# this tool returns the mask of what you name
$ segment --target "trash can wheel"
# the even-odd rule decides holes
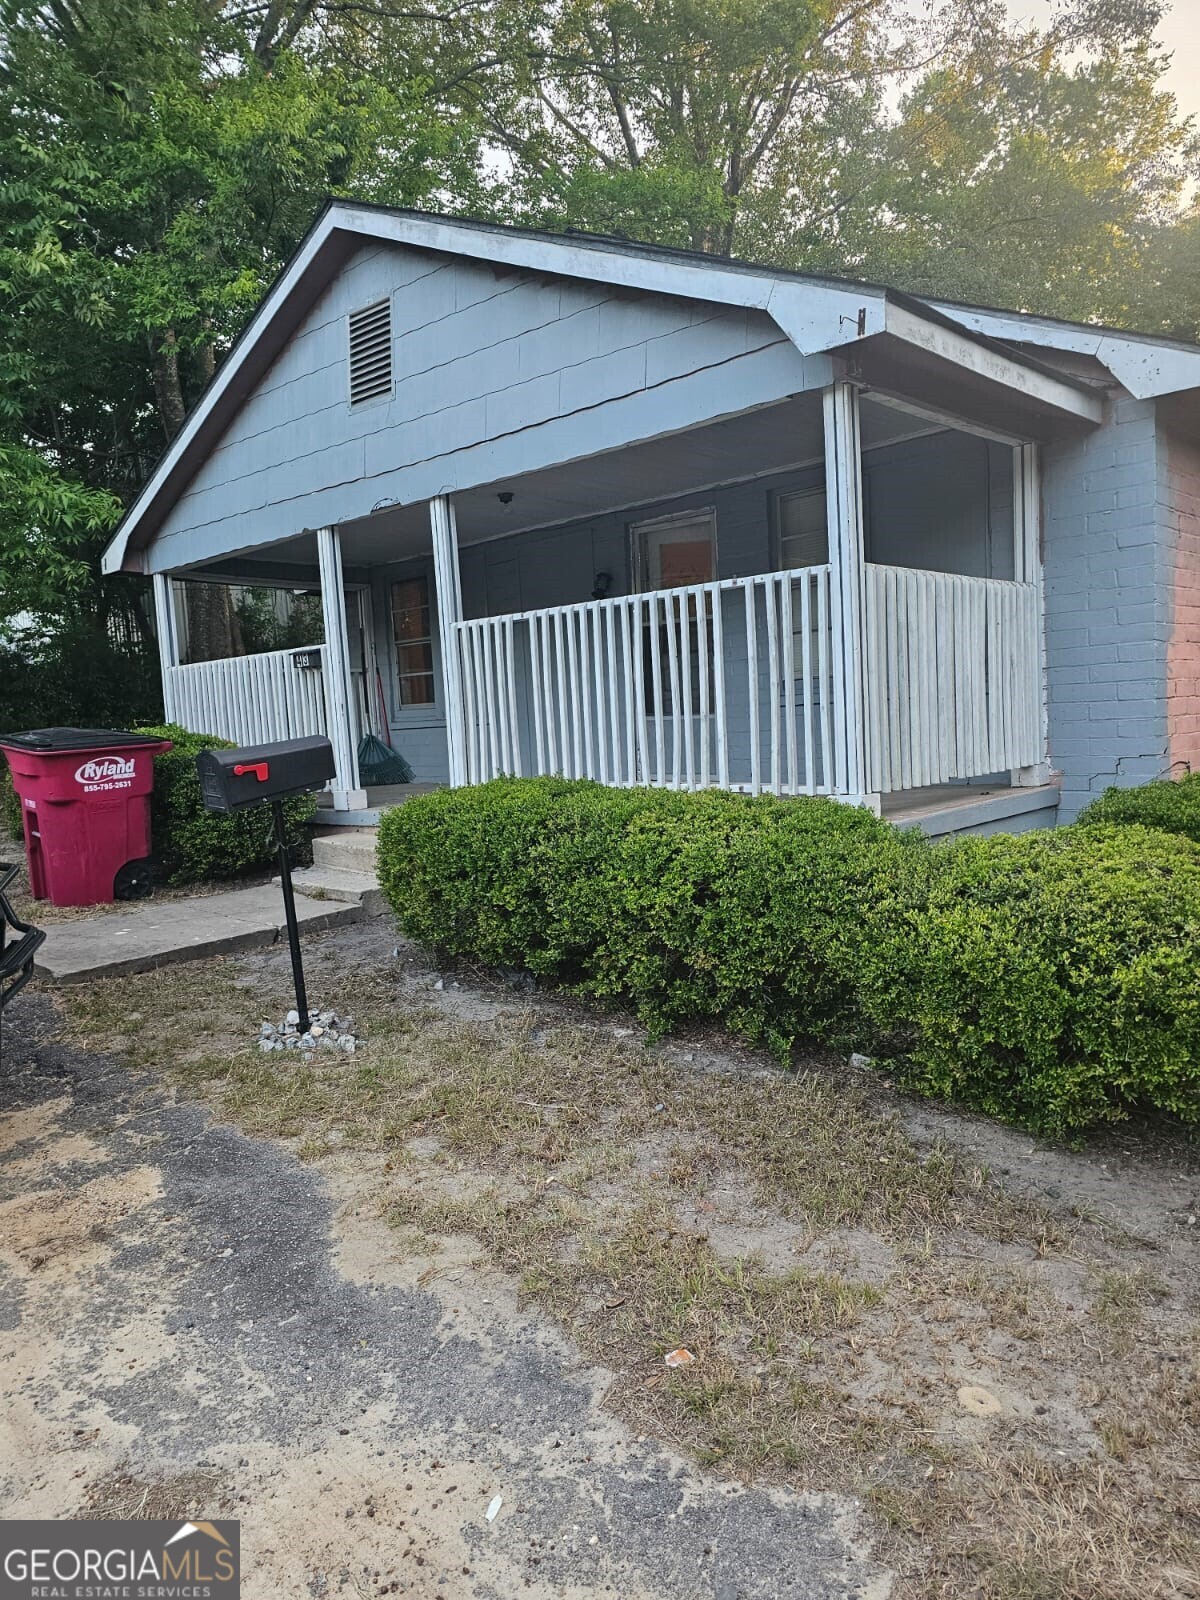
[[[154,887],[153,864],[150,857],[128,862],[115,874],[113,890],[115,899],[119,901],[144,899],[151,895]]]

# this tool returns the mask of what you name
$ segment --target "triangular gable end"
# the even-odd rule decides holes
[[[367,243],[351,256],[237,410],[156,533],[148,566],[168,571],[289,538],[307,528],[365,516],[382,503],[407,503],[580,457],[774,401],[829,381],[829,360],[803,357],[766,312],[505,267],[400,245]],[[392,382],[388,392],[353,405],[348,376],[348,331],[350,315],[383,302],[391,310]]]

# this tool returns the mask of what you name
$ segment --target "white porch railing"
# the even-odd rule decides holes
[[[238,744],[252,744],[327,734],[327,722],[324,683],[327,661],[326,646],[312,646],[303,651],[285,650],[167,668],[164,674],[164,695],[168,718],[193,732],[214,734]],[[300,654],[319,660],[319,667],[300,668],[292,660]]]
[[[1037,594],[1034,585],[872,564],[865,567],[865,676],[868,786],[876,794],[921,787],[1035,765],[1043,758],[1042,709]]]
[[[708,787],[788,794],[840,792],[835,754],[835,663],[831,648],[830,569],[821,566],[458,623],[453,628],[461,688],[466,782],[476,783],[503,774],[560,774],[620,786],[642,784],[689,790]]]

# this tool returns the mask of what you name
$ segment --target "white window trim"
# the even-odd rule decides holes
[[[713,582],[718,574],[719,566],[717,514],[715,505],[703,505],[657,517],[631,522],[629,526],[632,549],[632,567],[635,591],[641,593],[658,592],[651,589],[649,582],[649,565],[644,536],[648,533],[667,530],[673,526],[683,526],[707,519],[711,528],[711,541],[713,556]]]

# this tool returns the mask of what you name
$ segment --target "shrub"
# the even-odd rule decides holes
[[[154,648],[118,645],[97,619],[83,616],[47,636],[36,629],[0,636],[0,733],[61,725],[122,729],[163,716],[159,661]]]
[[[722,1017],[751,1038],[766,1038],[780,1051],[800,1035],[849,1036],[853,1029],[855,961],[865,907],[904,880],[901,862],[925,848],[866,813],[821,798],[788,802],[720,793],[682,794],[645,789],[621,790],[557,779],[507,780],[415,798],[382,818],[379,847],[381,884],[407,933],[446,952],[527,969],[599,998],[628,1000],[656,1034],[691,1018]]]
[[[1053,1134],[1120,1117],[1141,1104],[1194,1120],[1200,1113],[1200,852],[1187,841],[1143,828],[1075,826],[1053,832],[971,839],[935,849],[923,897],[885,904],[863,949],[859,997],[863,1015],[875,1025],[880,1049],[900,1054],[900,1068],[912,1085]]]
[[[151,812],[153,848],[167,882],[174,884],[234,877],[268,866],[276,859],[270,810],[260,807],[229,814],[210,813],[203,805],[195,762],[197,753],[205,749],[232,748],[230,742],[214,736],[190,733],[176,724],[137,729],[173,741],[173,749],[156,757]],[[311,859],[303,825],[312,817],[316,802],[312,796],[302,796],[284,803],[289,845],[295,859]]]
[[[14,790],[11,774],[6,761],[0,755],[0,831],[7,839],[23,845],[24,833],[21,804]]]
[[[606,789],[593,783],[508,780],[420,797],[384,815],[379,842],[380,883],[407,933],[444,951],[498,965],[524,967],[595,997],[630,1003],[656,1034],[691,1019],[715,1018],[782,1051],[803,1036],[891,1057],[912,1085],[1055,1134],[1152,1106],[1192,1120],[1200,1116],[1200,849],[1184,839],[1145,829],[1086,826],[936,845],[836,802]]]
[[[1200,772],[1176,780],[1164,779],[1134,788],[1110,787],[1081,813],[1078,821],[1085,824],[1134,824],[1182,835],[1200,845]]]

